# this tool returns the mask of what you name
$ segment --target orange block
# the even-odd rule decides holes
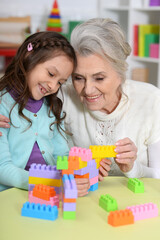
[[[113,226],[120,226],[124,225],[133,224],[134,222],[134,217],[132,211],[128,209],[124,209],[126,210],[122,210],[110,212],[110,213],[108,217],[108,224],[112,225]]]
[[[50,198],[51,197],[52,197],[56,196],[56,192],[55,192],[54,188],[46,185],[40,184],[36,185],[35,186],[33,189],[33,196],[37,197],[44,200],[48,200],[49,202]]]
[[[63,196],[63,202],[70,203],[76,203],[76,199],[72,199],[66,198]]]
[[[63,169],[62,171],[62,175],[67,174],[67,175],[71,174],[74,175],[74,170],[72,169]]]
[[[68,159],[68,169],[78,170],[79,168],[79,157],[77,156],[69,156]]]
[[[74,175],[75,178],[89,178],[89,173],[82,175]]]
[[[49,31],[62,32],[62,28],[58,27],[57,28],[55,27],[47,27],[47,29],[45,30]]]

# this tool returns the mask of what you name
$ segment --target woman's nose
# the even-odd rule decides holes
[[[93,94],[94,85],[90,82],[92,81],[86,81],[84,87],[85,94],[90,95],[92,92]]]

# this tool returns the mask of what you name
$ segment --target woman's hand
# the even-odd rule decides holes
[[[103,181],[104,177],[108,176],[108,172],[110,171],[110,167],[111,163],[112,163],[110,159],[102,159],[100,163],[99,172],[99,176],[98,177],[99,181]]]
[[[115,161],[121,170],[121,171],[126,172],[130,171],[133,167],[135,159],[136,161],[137,155],[137,148],[133,142],[128,138],[124,138],[116,142],[116,147],[115,151],[117,154]]]
[[[0,128],[9,128],[10,126],[8,123],[11,121],[6,117],[2,115],[0,115]],[[0,136],[2,136],[2,134],[0,131]]]
[[[88,191],[90,187],[90,183],[88,178],[75,178],[76,184],[77,185],[78,197],[80,197],[84,196],[88,194]]]

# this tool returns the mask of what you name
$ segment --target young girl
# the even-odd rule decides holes
[[[65,38],[59,34],[54,32],[40,32],[34,34],[25,40],[19,49],[11,64],[7,67],[5,74],[0,81],[0,113],[6,116],[10,119],[11,125],[9,129],[2,129],[3,136],[0,139],[0,147],[1,151],[0,158],[0,191],[12,186],[24,189],[28,189],[28,169],[33,162],[52,165],[56,164],[57,155],[68,155],[68,148],[63,129],[63,120],[66,115],[61,113],[62,107],[62,101],[57,97],[57,93],[62,84],[67,81],[73,70],[76,65],[76,58],[73,48]]]

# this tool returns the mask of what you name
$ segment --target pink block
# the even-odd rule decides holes
[[[153,58],[159,58],[159,44],[150,44],[150,49],[149,56]]]
[[[76,156],[80,157],[82,161],[88,161],[92,160],[92,154],[91,149],[87,149],[79,147],[73,147],[70,149],[69,156]]]
[[[129,208],[132,212],[134,216],[134,220],[136,221],[145,219],[150,218],[157,217],[158,215],[158,209],[156,204],[150,203],[145,203],[147,204],[136,205],[127,207],[128,210]]]
[[[98,182],[98,176],[95,177],[88,180],[90,180],[90,186],[93,185]]]
[[[30,191],[28,192],[29,194],[29,202],[38,203],[47,205],[56,206],[59,208],[59,196],[55,195],[57,196],[52,197],[51,196],[49,201],[45,200],[35,197],[34,197],[32,193],[34,192]]]

